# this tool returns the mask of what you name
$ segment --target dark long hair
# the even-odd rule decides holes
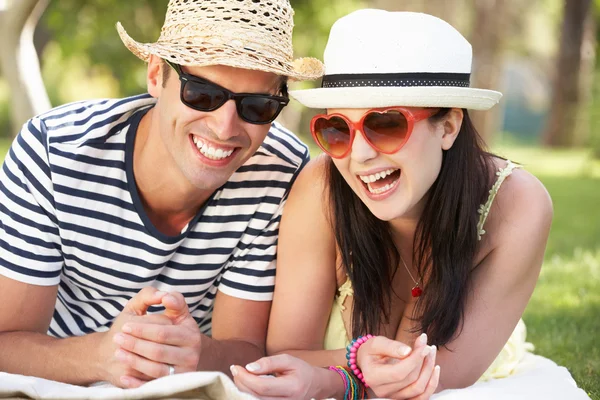
[[[413,252],[413,261],[420,277],[427,277],[426,281],[421,280],[424,290],[417,302],[413,316],[419,330],[427,333],[430,343],[443,347],[460,331],[469,285],[469,279],[477,249],[478,206],[485,202],[492,181],[493,155],[487,152],[483,142],[473,125],[466,109],[464,115],[460,131],[452,147],[444,152],[440,173],[428,192],[426,203],[415,233]],[[399,264],[399,254],[392,238],[389,224],[376,218],[347,184],[330,159],[327,174],[329,185],[329,201],[333,212],[331,221],[343,263],[354,287],[354,303],[352,315],[352,332],[354,337],[368,333],[380,332],[380,324],[388,322],[391,310],[391,283]],[[434,124],[443,119],[450,109],[443,109],[429,119]]]

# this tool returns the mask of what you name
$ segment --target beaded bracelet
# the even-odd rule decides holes
[[[361,382],[364,384],[365,388],[368,388],[368,384],[366,383],[363,375],[361,371],[356,363],[357,358],[357,354],[360,347],[363,344],[368,340],[374,337],[373,335],[369,334],[368,335],[362,336],[352,340],[350,344],[346,348],[347,352],[346,357],[348,361],[347,365]]]
[[[328,370],[336,371],[341,377],[344,383],[345,389],[344,400],[354,400],[363,399],[367,397],[366,389],[357,378],[351,373],[349,368],[341,366],[330,366]]]

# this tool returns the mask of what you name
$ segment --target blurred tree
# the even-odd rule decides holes
[[[507,37],[506,30],[508,12],[508,0],[472,0],[472,6],[475,12],[474,19],[474,25],[470,40],[473,48],[474,58],[472,71],[471,86],[486,89],[499,90],[503,61],[503,49]],[[479,132],[486,142],[490,143],[493,133],[497,130],[500,118],[500,107],[495,107],[488,111],[482,112],[472,112],[473,121]]]
[[[590,144],[593,150],[593,154],[595,158],[600,159],[600,53],[600,0],[595,0],[594,6],[592,11],[595,30],[595,46],[592,48],[595,49],[595,68],[591,80],[592,94],[589,106],[590,114]]]
[[[579,111],[573,131],[573,145],[580,147],[588,144],[591,134],[593,109],[591,109],[594,93],[594,80],[596,61],[596,52],[597,40],[596,35],[597,25],[596,16],[593,10],[594,6],[592,2],[592,8],[585,18],[581,52],[580,85],[580,103],[578,109]]]
[[[549,115],[543,137],[543,143],[548,146],[556,147],[563,146],[571,146],[575,144],[575,131],[580,110],[581,90],[582,45],[584,36],[584,26],[591,9],[591,0],[565,0],[559,53],[557,59],[557,65],[554,78],[553,92]]]
[[[8,84],[10,91],[11,117],[12,131],[15,135],[23,123],[33,116],[49,109],[50,103],[41,77],[38,58],[33,41],[33,35],[39,19],[47,5],[49,0],[6,0],[0,3],[0,69]]]
[[[115,26],[117,21],[121,21],[128,32],[134,39],[143,42],[154,42],[158,39],[166,10],[168,1],[144,0],[129,1],[107,0],[82,1],[78,0],[52,0],[41,22],[59,46],[63,59],[85,58],[84,62],[96,67],[103,66],[110,70],[120,84],[120,95],[127,96],[145,91],[145,64],[127,50],[119,38]],[[91,67],[89,73],[94,72]]]

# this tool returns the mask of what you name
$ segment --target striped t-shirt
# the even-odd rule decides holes
[[[261,147],[207,202],[178,237],[163,235],[151,223],[142,206],[133,177],[133,148],[135,135],[140,118],[155,102],[148,94],[124,99],[79,102],[57,108],[26,123],[7,154],[0,176],[0,274],[12,279],[34,285],[59,285],[55,309],[48,333],[58,338],[107,330],[130,298],[145,286],[152,286],[164,291],[179,291],[184,295],[191,312],[203,332],[210,334],[212,308],[217,289],[228,295],[250,300],[271,301],[274,285],[277,234],[283,205],[293,181],[310,156],[307,147],[289,131],[274,123]],[[150,312],[162,311],[161,307],[151,307]]]

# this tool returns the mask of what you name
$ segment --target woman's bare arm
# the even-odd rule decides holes
[[[344,360],[345,350],[325,351],[323,345],[325,332],[337,288],[335,239],[327,218],[327,193],[325,188],[326,158],[321,157],[310,162],[300,174],[292,189],[284,210],[279,234],[276,284],[268,331],[267,346],[267,355],[282,353],[294,355],[314,365],[321,366],[333,365]]]

